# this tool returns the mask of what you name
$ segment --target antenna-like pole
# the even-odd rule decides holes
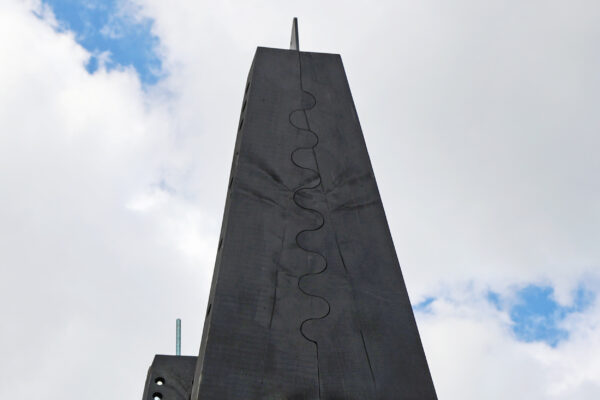
[[[292,30],[290,44],[290,50],[295,50],[299,51],[300,50],[299,45],[298,24],[298,19],[294,16],[293,21]]]
[[[176,319],[176,355],[179,356],[181,355],[181,319],[177,318],[179,319]]]

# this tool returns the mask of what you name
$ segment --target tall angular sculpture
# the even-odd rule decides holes
[[[395,251],[340,55],[299,52],[297,24],[294,20],[291,50],[258,48],[250,71],[243,102],[221,234],[201,346],[193,380],[185,381],[178,390],[193,400],[262,399],[317,400],[358,399],[437,399]],[[158,357],[150,370],[145,397],[159,393],[152,385],[160,365]]]

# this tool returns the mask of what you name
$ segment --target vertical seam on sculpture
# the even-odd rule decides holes
[[[370,359],[367,349],[366,344],[362,330],[361,328],[360,332],[363,345],[367,359],[368,364],[371,375],[371,377],[375,387],[376,389],[376,383],[374,373]]]
[[[275,276],[275,282],[273,298],[272,306],[269,324],[269,329],[271,329],[272,325],[273,318],[275,310],[276,301],[277,297],[278,274],[279,271],[277,266],[276,265]]]
[[[284,225],[281,241],[281,248],[279,252],[279,256],[276,264],[275,265],[275,275],[274,290],[272,307],[269,325],[269,329],[271,329],[276,305],[277,295],[278,279],[279,267],[281,263],[281,258],[282,258],[285,240],[286,230]]]
[[[275,283],[274,296],[270,318],[268,336],[266,348],[263,355],[263,372],[260,387],[261,392],[264,392],[264,383],[266,371],[266,363],[265,361],[268,354],[268,349],[270,345],[271,341],[271,330],[272,324],[276,303],[278,280],[279,267],[280,265],[284,247],[286,230],[285,226],[282,234],[281,247],[279,254],[278,260],[275,265]]]
[[[354,286],[348,269],[340,247],[336,230],[330,217],[329,222],[333,228],[333,232],[337,250],[345,272],[350,282],[353,304],[356,305],[356,296]],[[363,344],[363,346],[369,367],[370,372],[375,391],[377,390],[377,385],[373,369],[367,349],[363,334],[361,321],[360,320],[360,315],[356,316]],[[323,193],[328,217],[331,213],[331,209],[327,197],[327,193],[320,178],[317,186],[320,186]],[[314,146],[312,150],[317,170],[320,171],[319,165]],[[304,111],[307,126],[310,128],[306,111]],[[316,106],[316,97],[315,100],[315,105],[312,107]],[[300,68],[301,70],[301,63]]]
[[[306,232],[314,232],[322,229],[325,223],[324,215],[318,210],[303,206],[295,197],[303,190],[313,190],[320,186],[322,181],[316,158],[315,148],[319,143],[319,136],[310,127],[306,111],[315,107],[316,103],[316,99],[314,95],[305,89],[302,82],[302,69],[301,54],[298,50],[298,55],[300,88],[302,92],[312,97],[313,101],[312,106],[305,108],[302,104],[302,108],[291,111],[288,118],[291,125],[295,128],[304,131],[310,132],[315,137],[315,143],[309,147],[299,147],[293,150],[290,156],[290,160],[296,167],[313,172],[319,181],[313,186],[301,186],[294,190],[292,197],[293,202],[300,208],[319,216],[322,221],[315,227],[301,230],[296,234],[295,239],[297,246],[308,253],[317,255],[323,260],[324,264],[322,269],[317,272],[308,272],[302,275],[298,279],[298,288],[304,295],[324,301],[327,306],[327,312],[321,316],[308,318],[302,321],[299,328],[300,334],[308,341],[314,344],[316,349],[317,371],[319,400],[321,397],[321,382],[319,360],[319,349],[318,342],[308,336],[304,332],[304,325],[309,321],[325,319],[331,311],[331,306],[328,300],[321,296],[308,292],[303,289],[301,284],[303,279],[309,276],[316,276],[321,274],[327,270],[328,266],[326,257],[320,253],[306,248],[301,245],[299,241],[299,236]],[[310,149],[317,165],[317,170],[299,165],[294,159],[294,154],[299,150],[307,150]],[[292,120],[292,115],[299,111],[303,113],[306,123],[307,128],[302,128],[294,124]]]

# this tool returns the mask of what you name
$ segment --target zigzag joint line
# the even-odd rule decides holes
[[[310,96],[313,100],[311,107],[302,108],[291,111],[288,118],[291,125],[295,128],[299,130],[311,133],[315,140],[314,144],[309,147],[299,147],[293,150],[290,156],[291,162],[297,167],[301,169],[311,171],[317,179],[317,183],[311,186],[301,186],[294,190],[292,197],[295,204],[301,209],[312,213],[318,216],[321,222],[315,227],[303,229],[296,234],[295,239],[297,246],[308,253],[313,254],[319,257],[323,260],[323,268],[316,272],[308,272],[300,276],[298,280],[298,289],[306,296],[322,300],[327,306],[327,311],[325,314],[308,318],[302,321],[299,328],[300,334],[308,341],[314,344],[316,349],[318,383],[319,399],[321,399],[321,384],[319,362],[319,349],[318,342],[314,339],[309,337],[304,331],[305,324],[311,321],[321,320],[325,318],[330,314],[331,308],[329,301],[325,298],[316,294],[308,292],[302,288],[302,280],[310,276],[317,276],[325,272],[328,267],[327,259],[324,255],[316,251],[304,247],[300,244],[299,237],[304,233],[317,231],[323,228],[325,221],[323,214],[317,210],[302,205],[296,198],[298,194],[302,191],[314,190],[321,185],[321,176],[317,166],[317,170],[298,164],[294,159],[294,155],[297,151],[304,150],[310,150],[316,159],[315,149],[319,143],[319,137],[310,127],[308,120],[307,111],[316,106],[316,99],[314,95],[308,91],[304,89],[302,82],[302,68],[300,52],[298,51],[300,79],[300,86],[302,93]],[[292,119],[292,115],[297,112],[303,112],[306,123],[306,129],[295,125]]]

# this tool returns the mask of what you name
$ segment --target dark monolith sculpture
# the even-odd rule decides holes
[[[360,126],[340,56],[299,51],[297,25],[294,21],[290,50],[257,48],[245,90],[218,251],[200,351],[193,376],[181,380],[177,390],[183,393],[179,400],[249,400],[253,399],[294,400],[437,399]],[[160,361],[157,357],[149,373],[145,396],[162,395],[161,388],[169,388],[165,374],[182,370],[189,375],[189,363],[178,368],[175,356]],[[153,384],[159,376],[165,380],[159,388]]]

